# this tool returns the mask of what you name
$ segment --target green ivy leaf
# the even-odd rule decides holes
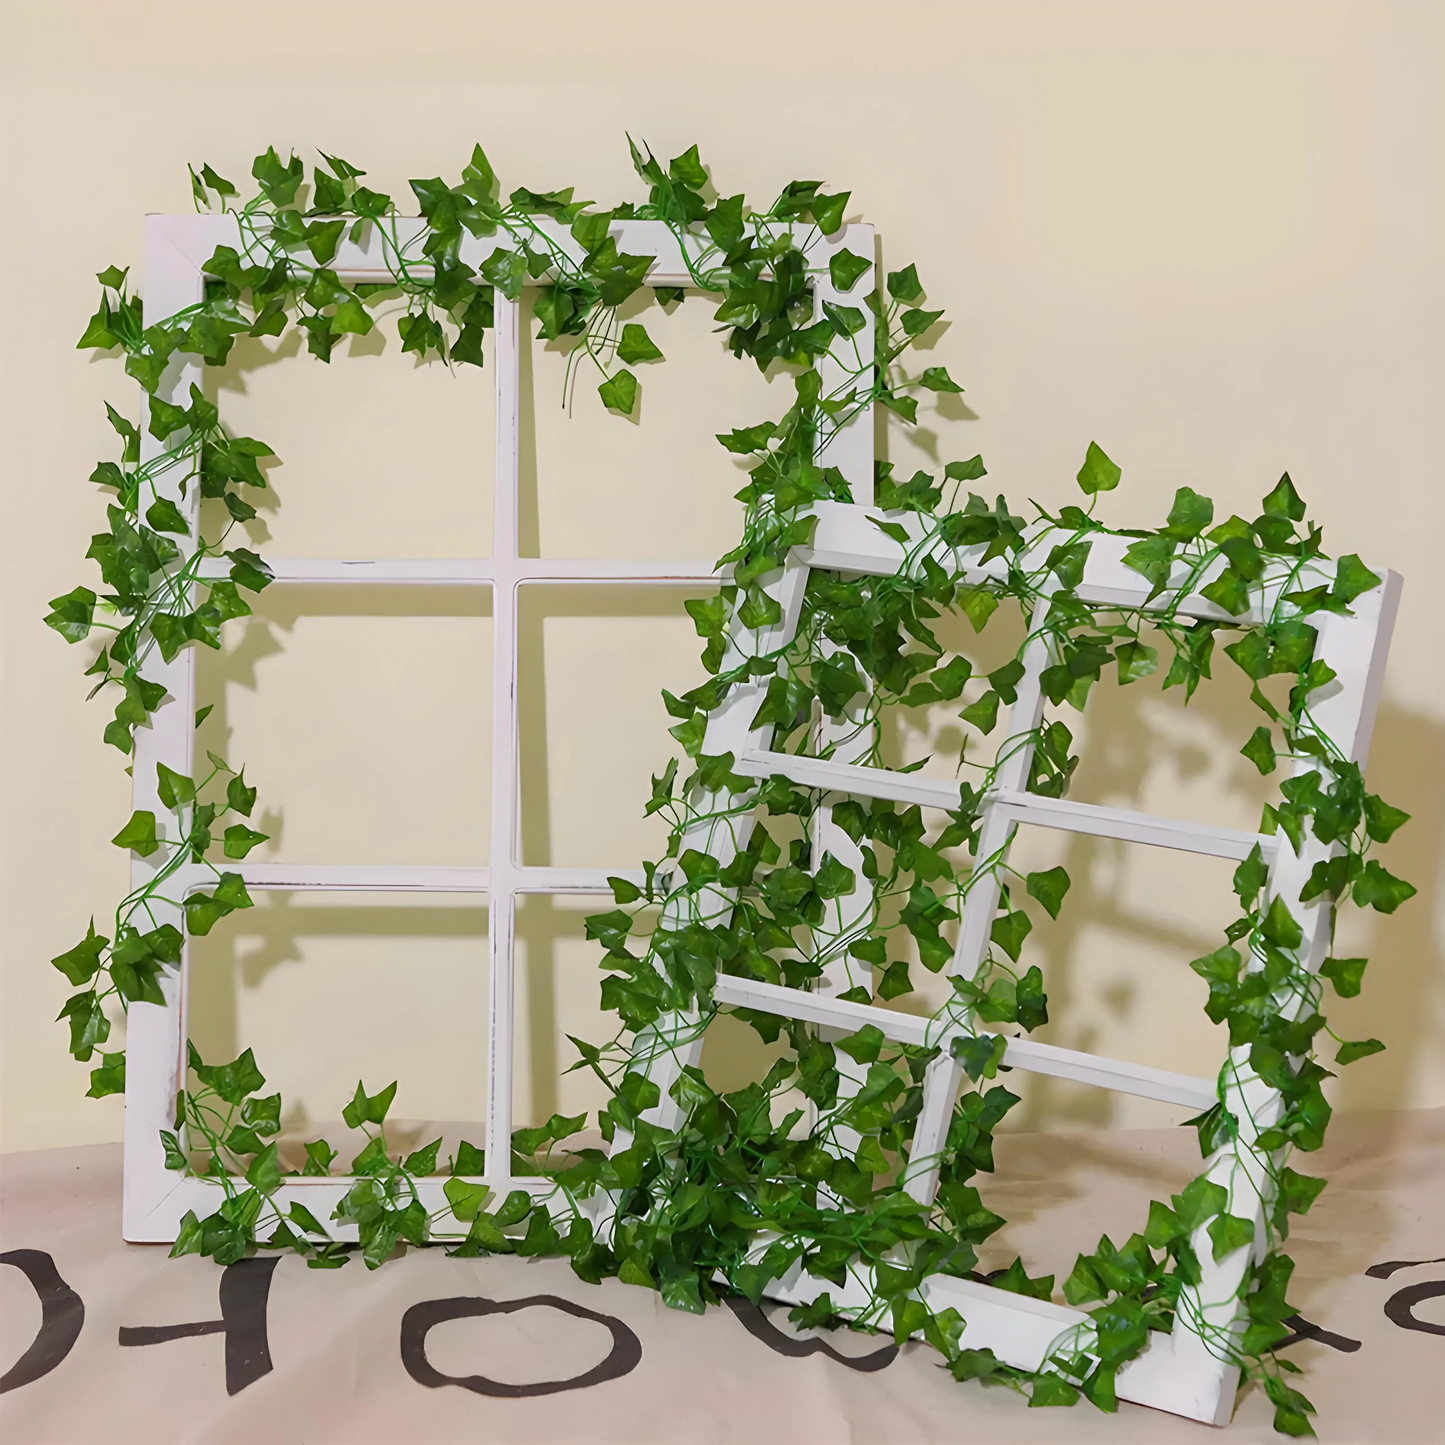
[[[930,311],[918,309],[904,310],[899,319],[905,334],[911,338],[918,338],[937,322],[944,314],[942,310]]]
[[[1276,486],[1262,501],[1262,510],[1266,516],[1279,518],[1297,522],[1305,518],[1306,506],[1294,487],[1289,475],[1285,472]]]
[[[125,1094],[125,1052],[102,1054],[102,1066],[91,1071],[90,1076],[91,1084],[85,1097],[98,1098],[113,1094]]]
[[[143,856],[148,856],[159,848],[154,813],[148,810],[136,810],[125,826],[111,841],[117,847],[132,850]]]
[[[1268,727],[1261,725],[1254,730],[1245,745],[1240,749],[1240,753],[1254,764],[1261,775],[1266,775],[1274,771],[1276,764],[1276,756],[1272,733]]]
[[[888,274],[886,281],[888,293],[893,299],[906,304],[916,301],[922,297],[923,291],[914,263],[905,268]]]
[[[935,392],[962,393],[964,389],[953,381],[943,366],[925,368],[919,381],[920,385]]]
[[[977,1036],[967,1035],[955,1036],[950,1045],[951,1056],[961,1063],[969,1078],[977,1082],[981,1077],[994,1078],[1007,1048],[1007,1038],[1002,1035],[982,1034]]]
[[[1190,541],[1200,535],[1213,523],[1214,505],[1211,499],[1195,492],[1190,487],[1181,487],[1177,492],[1167,520],[1167,526],[1172,536]]]
[[[63,973],[72,984],[78,986],[87,982],[93,977],[100,967],[100,955],[109,942],[108,937],[97,935],[92,917],[86,938],[71,949],[52,959],[52,964]]]
[[[256,1156],[246,1171],[245,1177],[248,1183],[260,1193],[268,1195],[276,1190],[281,1184],[282,1176],[277,1157],[277,1145],[272,1141]]]
[[[265,1085],[265,1078],[256,1066],[252,1051],[249,1047],[236,1059],[225,1065],[210,1066],[203,1064],[192,1049],[191,1066],[202,1084],[213,1090],[227,1103],[240,1107],[246,1097]]]
[[[268,840],[269,836],[237,823],[225,829],[223,850],[226,858],[241,859],[245,858],[251,849]]]
[[[353,1100],[343,1108],[343,1119],[349,1128],[359,1128],[365,1123],[382,1124],[396,1093],[397,1085],[395,1081],[372,1097],[365,1093],[363,1085],[359,1080]]]
[[[51,612],[44,618],[45,624],[60,633],[68,642],[73,643],[84,639],[88,634],[92,625],[93,613],[97,598],[94,592],[84,587],[77,587],[69,593],[50,601]]]
[[[1104,452],[1096,442],[1090,441],[1085,460],[1077,476],[1078,485],[1087,495],[1094,495],[1099,492],[1113,490],[1121,480],[1121,470]]]
[[[610,409],[619,411],[626,415],[631,415],[634,407],[638,388],[635,376],[627,370],[621,370],[602,383],[597,390],[604,404]]]
[[[829,262],[829,275],[834,288],[840,292],[849,292],[861,277],[871,268],[872,262],[844,248],[834,253]]]
[[[1071,880],[1066,870],[1061,866],[1056,866],[1048,870],[1027,874],[1026,891],[1041,903],[1053,918],[1057,919],[1064,897],[1069,889]]]
[[[1077,1403],[1080,1391],[1057,1374],[1046,1371],[1035,1376],[1029,1398],[1029,1407],[1071,1406]]]
[[[1227,1255],[1253,1242],[1255,1235],[1254,1222],[1222,1212],[1209,1223],[1208,1232],[1213,1244],[1213,1258],[1217,1263]]]
[[[1330,980],[1337,995],[1346,998],[1359,996],[1362,985],[1362,976],[1368,960],[1364,958],[1351,958],[1339,959],[1329,956],[1320,967],[1320,975]],[[75,978],[74,982],[84,981]]]
[[[626,323],[623,328],[622,336],[617,349],[618,359],[626,365],[632,365],[637,363],[664,359],[661,350],[654,344],[644,326],[636,323]],[[630,411],[630,406],[622,409]]]
[[[1387,804],[1376,795],[1366,795],[1363,808],[1368,836],[1375,842],[1383,843],[1388,842],[1398,828],[1410,819],[1411,815]]]
[[[244,768],[241,773],[234,775],[227,783],[227,803],[229,807],[244,815],[249,816],[257,798],[257,789],[249,787],[244,782]]]
[[[1337,1063],[1347,1065],[1361,1058],[1383,1051],[1386,1046],[1377,1039],[1370,1038],[1362,1041],[1349,1041],[1342,1043],[1335,1057]]]
[[[1393,875],[1375,860],[1368,860],[1360,877],[1354,884],[1353,897],[1356,905],[1361,907],[1370,906],[1382,913],[1391,914],[1403,902],[1414,896],[1417,891],[1413,885]]]

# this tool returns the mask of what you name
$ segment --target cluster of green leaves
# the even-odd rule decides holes
[[[842,801],[830,817],[861,851],[861,874],[805,842],[820,796],[775,777],[761,786],[707,746],[707,719],[745,682],[761,696],[753,719],[785,750],[808,751],[819,719],[864,741],[875,764],[882,709],[955,704],[970,736],[990,737],[1024,681],[1024,647],[1048,649],[1040,685],[1051,707],[1080,709],[1109,666],[1126,685],[1157,672],[1161,640],[1173,653],[1163,686],[1198,687],[1221,630],[1266,719],[1241,751],[1265,774],[1287,756],[1294,768],[1262,825],[1299,849],[1307,833],[1330,849],[1298,896],[1393,910],[1414,891],[1366,854],[1407,819],[1372,793],[1311,717],[1308,699],[1334,675],[1316,653],[1315,614],[1344,612],[1380,580],[1351,555],[1316,582],[1323,541],[1287,475],[1263,500],[1259,517],[1215,523],[1213,501],[1182,487],[1160,528],[1126,531],[1125,561],[1151,585],[1147,609],[1098,604],[1079,594],[1092,545],[1110,530],[1094,514],[1123,472],[1094,442],[1077,476],[1088,503],[1026,519],[961,487],[987,475],[979,456],[905,479],[876,464],[877,527],[904,556],[893,577],[813,572],[793,637],[771,641],[783,613],[773,585],[790,552],[812,539],[813,504],[853,495],[825,449],[840,427],[875,402],[912,425],[919,393],[959,391],[942,366],[909,376],[903,359],[941,320],[912,265],[853,298],[872,262],[835,243],[826,269],[840,299],[815,307],[809,244],[840,233],[850,195],[796,180],[763,212],[716,192],[694,146],[667,164],[631,145],[648,199],[598,210],[566,191],[513,190],[506,199],[480,146],[457,182],[413,180],[419,228],[339,157],[312,168],[268,150],[252,167],[260,192],[248,202],[208,166],[191,174],[198,204],[236,211],[240,245],[217,247],[200,304],[148,327],[114,267],[80,346],[120,350],[148,397],[144,426],[159,445],[143,464],[140,428],[108,408],[122,451],[91,477],[116,497],[90,550],[108,593],[81,587],[54,601],[46,622],[74,643],[100,627],[115,633],[90,672],[122,693],[105,738],[124,751],[167,695],[144,667],[193,643],[219,647],[219,628],[270,580],[263,560],[226,539],[255,513],[245,489],[266,487],[264,443],[230,434],[198,387],[182,407],[160,393],[174,356],[224,364],[237,336],[279,337],[293,319],[323,362],[343,337],[369,333],[377,299],[403,297],[402,351],[479,366],[498,291],[513,301],[533,282],[539,338],[570,341],[600,369],[603,404],[631,414],[640,389],[633,367],[663,357],[643,324],[619,321],[619,308],[645,289],[650,260],[620,251],[615,224],[639,217],[668,224],[734,355],[792,372],[794,400],[783,416],[718,437],[746,467],[744,528],[719,595],[687,604],[703,644],[704,683],[665,701],[689,769],[669,761],[645,808],[669,821],[668,850],[640,887],[614,879],[614,908],[586,923],[605,950],[602,998],[623,1029],[676,1048],[713,1018],[720,972],[806,988],[841,956],[855,981],[844,999],[883,1004],[912,991],[911,958],[937,973],[953,955],[947,934],[970,888],[992,874],[1002,886],[985,960],[938,1017],[944,1041],[967,1075],[938,1160],[911,1157],[925,1069],[942,1047],[896,1047],[873,1025],[831,1043],[796,1021],[735,1009],[765,1040],[788,1048],[763,1080],[721,1095],[691,1066],[670,1087],[684,1122],[673,1131],[654,1123],[661,1090],[624,1045],[573,1041],[610,1096],[597,1121],[611,1152],[572,1144],[587,1118],[558,1116],[512,1137],[513,1172],[534,1181],[489,1209],[482,1150],[461,1144],[445,1186],[446,1208],[428,1216],[416,1182],[437,1171],[440,1143],[392,1154],[382,1128],[397,1087],[355,1094],[343,1117],[366,1135],[333,1222],[356,1229],[348,1245],[298,1203],[279,1209],[281,1096],[267,1095],[249,1050],[229,1065],[205,1066],[193,1050],[166,1162],[217,1181],[224,1199],[206,1220],[188,1216],[176,1249],[230,1261],[257,1247],[294,1249],[326,1268],[357,1252],[374,1268],[402,1245],[451,1240],[459,1253],[565,1254],[584,1280],[615,1275],[699,1311],[726,1287],[754,1298],[795,1263],[834,1285],[863,1280],[871,1303],[848,1322],[933,1342],[956,1378],[1010,1384],[1041,1406],[1088,1400],[1111,1410],[1117,1370],[1188,1305],[1205,1247],[1219,1261],[1256,1237],[1207,1169],[1119,1249],[1105,1236],[1064,1282],[1065,1299],[1091,1308],[1088,1328],[1032,1375],[962,1345],[963,1321],[923,1303],[921,1281],[938,1270],[1049,1299],[1053,1277],[1030,1278],[1022,1262],[982,1276],[976,1248],[1002,1225],[971,1181],[993,1169],[992,1133],[1017,1098],[995,1080],[1012,1030],[1047,1022],[1042,972],[1020,960],[1031,925],[1020,890],[1056,918],[1071,882],[1061,866],[1025,875],[979,852],[979,811],[1004,756],[1032,744],[1029,790],[1062,797],[1077,763],[1070,727],[1057,715],[974,768],[942,830],[932,834],[917,807]],[[1359,993],[1364,959],[1329,959],[1317,977],[1301,966],[1295,901],[1267,895],[1259,849],[1234,875],[1243,911],[1221,948],[1194,963],[1233,1048],[1215,1107],[1195,1121],[1205,1157],[1248,1153],[1273,1180],[1266,1255],[1240,1286],[1247,1330],[1216,1342],[1269,1392],[1280,1430],[1307,1434],[1310,1403],[1283,1381],[1289,1216],[1308,1209],[1324,1184],[1282,1164],[1287,1148],[1318,1149],[1329,1116],[1314,1055],[1324,978],[1344,998]],[[210,863],[217,818],[251,813],[256,792],[217,757],[200,783],[161,768],[157,788],[175,826],[138,811],[114,841],[161,864],[117,912],[114,944],[95,932],[54,962],[83,990],[66,1005],[75,1053],[86,1060],[109,1036],[104,1000],[159,999],[161,970],[179,961],[183,934],[156,911],[180,908],[193,935],[248,901],[241,878]],[[935,620],[960,609],[979,632],[1006,601],[1020,609],[1028,634],[1017,655],[987,673],[937,641]],[[1230,1113],[1231,1086],[1248,1073],[1279,1091],[1280,1116],[1263,1129]],[[348,286],[334,265],[344,237],[364,247],[389,280]],[[180,509],[191,487],[225,508],[224,532],[209,543]],[[214,888],[172,901],[161,890],[186,860],[212,868]],[[239,821],[223,830],[223,855],[239,859],[265,837]],[[90,1093],[122,1090],[125,1055],[104,1053]],[[613,1196],[614,1224],[602,1239],[580,1203],[601,1190]],[[938,1194],[925,1206],[903,1188],[911,1169],[938,1167]],[[839,1314],[828,1293],[793,1312],[800,1324],[832,1323]],[[827,923],[860,888],[872,906],[840,934]],[[329,1175],[335,1151],[311,1141],[301,1175]],[[1220,616],[1181,620],[1180,600],[1198,592]],[[1379,1041],[1338,1041],[1337,1064],[1378,1051]],[[716,857],[696,840],[733,835],[745,844]],[[841,377],[826,392],[816,362],[827,354]]]
[[[164,1004],[161,981],[166,969],[179,966],[184,938],[180,929],[163,917],[182,907],[187,934],[203,935],[224,915],[252,905],[240,874],[219,867],[212,856],[218,845],[223,858],[240,860],[268,837],[239,819],[251,817],[257,791],[213,754],[209,773],[198,781],[158,764],[157,793],[170,818],[160,823],[152,810],[136,810],[112,840],[113,845],[156,862],[146,882],[125,897],[115,912],[114,939],[97,933],[92,919],[85,938],[51,961],[79,991],[68,999],[59,1016],[69,1023],[71,1054],[84,1062],[110,1037],[111,1021],[104,1006],[111,999],[123,1009],[136,1001]],[[124,1053],[104,1053],[102,1065],[92,1071],[90,1097],[124,1092]],[[215,880],[209,891],[193,886],[180,901],[167,897],[177,875],[186,864],[202,865]],[[238,819],[220,830],[218,822],[230,814]]]

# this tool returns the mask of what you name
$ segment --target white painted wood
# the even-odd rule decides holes
[[[176,1179],[165,1170],[160,1130],[172,1127],[177,1088],[184,1071],[183,1035],[188,949],[183,949],[182,965],[175,974],[164,972],[160,983],[166,1004],[133,1003],[129,1006],[126,1025],[127,1082],[125,1102],[124,1238],[136,1239],[143,1222]],[[169,695],[154,715],[150,726],[136,729],[132,774],[132,807],[154,812],[160,834],[171,816],[156,794],[158,762],[186,776],[192,772],[195,651],[186,647],[167,665],[154,649],[140,670],[148,680],[164,684]],[[203,284],[189,233],[170,217],[147,217],[144,244],[143,320],[147,326],[203,300]],[[156,395],[180,405],[189,405],[189,387],[202,379],[199,359],[177,356],[166,370]],[[175,502],[195,533],[198,489],[192,485],[182,498],[176,468],[161,482],[161,494]],[[160,852],[147,859],[131,853],[131,886],[134,891],[149,884],[164,860]],[[147,429],[147,413],[139,414],[142,462],[152,460],[165,450]],[[168,923],[185,933],[182,909],[174,904],[156,904],[154,924]]]
[[[670,586],[715,583],[720,576],[712,564],[702,561],[520,558],[391,560],[267,558],[276,583],[311,585],[347,585],[492,586],[504,581],[553,585],[623,582],[635,586]],[[202,565],[201,575],[206,578],[228,577],[231,563],[214,559]]]
[[[922,1047],[941,1047],[946,1051],[951,1038],[981,1031],[967,1025],[965,1011],[959,1006],[950,1017],[920,1016],[882,1007],[840,1000],[823,992],[798,990],[732,975],[721,975],[714,990],[719,1003],[803,1019],[849,1035],[870,1024],[897,1042]],[[1217,1097],[1211,1081],[1047,1044],[1021,1036],[1008,1039],[1002,1062],[1008,1067],[1041,1073],[1201,1110],[1210,1107]]]
[[[1011,821],[1242,861],[1259,845],[1266,862],[1274,856],[1275,840],[1271,836],[1178,821],[1120,809],[1082,804],[1016,791],[995,790],[987,798]],[[780,775],[806,788],[830,789],[853,796],[885,799],[953,812],[960,807],[959,785],[946,780],[845,763],[834,757],[826,759],[752,749],[740,758],[734,771],[761,779]]]
[[[239,863],[228,864],[229,871],[239,872],[249,892],[266,891],[305,892],[486,893],[490,886],[487,868],[366,865],[306,865],[287,863]],[[194,888],[207,888],[213,883],[215,876],[197,866],[183,870]]]
[[[486,1162],[488,1182],[502,1194],[510,1187],[513,1077],[515,896],[513,888],[520,830],[518,707],[517,702],[517,582],[507,576],[493,587],[493,676],[490,875]],[[495,293],[496,449],[494,479],[494,555],[511,561],[519,556],[520,387],[520,304]]]

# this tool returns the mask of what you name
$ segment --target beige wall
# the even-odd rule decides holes
[[[190,209],[185,163],[207,161],[239,182],[266,144],[344,154],[395,194],[410,176],[454,175],[479,138],[508,185],[565,186],[605,201],[638,196],[623,131],[670,155],[696,140],[722,186],[764,203],[795,175],[852,188],[852,212],[877,224],[888,265],[913,260],[950,321],[933,352],[968,389],[962,405],[885,444],[902,467],[981,452],[1011,499],[1065,500],[1090,437],[1125,467],[1108,518],[1157,520],[1186,483],[1245,513],[1287,466],[1334,545],[1403,572],[1407,586],[1370,773],[1375,786],[1416,815],[1389,855],[1421,894],[1393,919],[1351,918],[1348,944],[1374,956],[1363,999],[1337,1009],[1346,1037],[1381,1036],[1390,1051],[1354,1066],[1338,1090],[1345,1108],[1445,1105],[1445,978],[1440,951],[1445,685],[1441,673],[1441,435],[1440,7],[1427,3],[1030,3],[537,6],[328,4],[10,3],[4,7],[4,472],[3,1137],[6,1150],[119,1137],[119,1101],[89,1101],[54,1016],[68,989],[48,963],[125,889],[128,860],[106,842],[127,814],[128,781],[84,695],[84,656],[39,626],[45,599],[93,576],[81,558],[103,503],[84,478],[111,446],[101,401],[136,407],[119,365],[74,351],[102,266],[138,262],[142,214]],[[206,730],[260,785],[273,856],[308,861],[476,862],[485,860],[490,624],[485,606],[451,596],[324,598],[275,591],[200,674],[217,708]],[[481,1116],[485,912],[467,902],[272,898],[196,949],[194,1033],[209,1054],[252,1046],[301,1122],[334,1117],[359,1072],[374,1086],[400,1075],[399,1114],[470,1120]],[[275,555],[458,555],[490,544],[490,374],[457,379],[398,357],[394,338],[323,367],[250,348],[216,382],[227,419],[271,441],[284,460],[259,538]],[[711,434],[782,410],[782,389],[721,354],[700,301],[651,328],[670,361],[648,371],[640,427],[602,415],[586,384],[569,418],[559,409],[562,358],[539,347],[529,373],[527,541],[553,555],[711,555],[727,543],[737,478]],[[639,806],[668,741],[657,689],[697,678],[696,646],[673,598],[538,595],[524,619],[528,862],[625,865],[657,847]],[[1203,865],[1046,838],[1081,884],[1059,929],[1039,937],[1060,1041],[1205,1073],[1218,1048],[1186,959],[1212,946],[1227,911],[1227,877]],[[1090,715],[1079,796],[1251,825],[1261,787],[1234,749],[1251,726],[1228,664],[1187,714],[1153,690],[1105,694]],[[521,1116],[592,1102],[562,1034],[598,1035],[594,962],[575,907],[536,901],[523,914]],[[1080,1089],[1032,1088],[1021,1121],[1040,1128],[1178,1117]],[[899,721],[899,758],[957,747],[945,715]]]

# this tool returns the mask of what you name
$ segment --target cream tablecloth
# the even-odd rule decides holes
[[[787,1442],[798,1445],[874,1442],[1253,1442],[1271,1439],[1269,1406],[1255,1390],[1244,1393],[1226,1433],[1126,1403],[1113,1418],[1088,1407],[1034,1410],[1010,1390],[953,1383],[929,1348],[848,1332],[798,1337],[780,1312],[715,1309],[702,1318],[667,1310],[652,1292],[611,1281],[587,1287],[560,1260],[447,1259],[441,1251],[414,1251],[372,1273],[355,1260],[339,1271],[309,1271],[299,1258],[246,1262],[228,1272],[195,1257],[168,1261],[163,1250],[119,1241],[120,1149],[102,1146],[5,1156],[0,1189],[0,1321],[0,1438],[5,1445],[218,1442],[258,1445],[466,1442]],[[1445,1442],[1445,1111],[1337,1119],[1327,1150],[1302,1166],[1332,1182],[1291,1240],[1299,1263],[1292,1297],[1309,1325],[1287,1355],[1301,1364],[1323,1441]],[[1013,1222],[989,1244],[986,1266],[1023,1254],[1031,1269],[1068,1273],[1074,1253],[1108,1230],[1119,1243],[1143,1219],[1144,1201],[1178,1188],[1198,1166],[1193,1130],[1003,1136],[984,1198]]]

